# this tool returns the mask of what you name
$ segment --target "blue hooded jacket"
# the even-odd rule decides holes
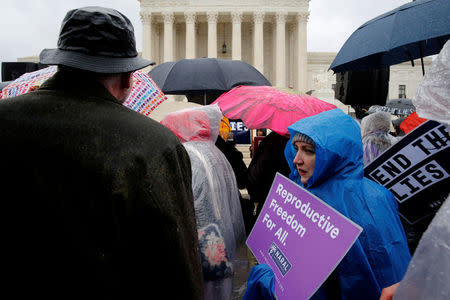
[[[404,231],[399,218],[397,202],[391,192],[380,185],[364,177],[363,166],[363,153],[360,129],[354,120],[339,109],[333,109],[311,117],[305,118],[288,127],[291,138],[285,149],[285,155],[291,169],[290,178],[297,183],[327,203],[362,227],[363,231],[357,240],[335,270],[339,283],[342,299],[379,299],[382,289],[400,281],[405,273],[411,258],[407,244]],[[315,142],[316,156],[314,172],[305,185],[301,183],[299,174],[293,162],[296,152],[292,144],[292,139],[296,133],[302,133],[307,135]],[[323,285],[314,295],[313,299],[326,299],[326,294]]]

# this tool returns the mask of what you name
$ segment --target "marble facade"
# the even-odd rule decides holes
[[[253,65],[265,75],[273,85],[284,87],[291,87],[302,92],[307,92],[307,24],[309,13],[309,0],[248,0],[244,1],[230,0],[226,1],[204,0],[180,0],[176,1],[140,0],[141,6],[141,17],[143,28],[143,47],[142,56],[153,60],[158,64],[164,62],[186,58],[213,57],[228,59],[239,59]]]

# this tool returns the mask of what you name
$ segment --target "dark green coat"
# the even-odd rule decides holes
[[[203,288],[192,194],[190,161],[186,151],[172,132],[158,123],[123,106],[101,84],[59,72],[37,91],[21,96],[0,101],[0,194],[1,244],[7,261],[2,263],[2,285],[11,290],[14,296],[32,295],[36,298],[81,299],[119,298],[124,299],[202,299]]]

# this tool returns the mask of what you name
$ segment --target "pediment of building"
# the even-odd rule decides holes
[[[202,8],[224,8],[228,7],[237,8],[250,8],[253,10],[256,8],[275,8],[279,9],[288,8],[302,8],[300,9],[308,8],[310,0],[248,0],[244,1],[240,0],[163,0],[165,1],[157,0],[139,0],[142,8],[157,9],[170,9],[177,10],[180,8],[189,8],[198,10]]]

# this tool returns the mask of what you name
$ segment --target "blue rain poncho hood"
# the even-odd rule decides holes
[[[311,117],[305,118],[288,127],[291,138],[285,149],[285,155],[291,169],[290,178],[362,227],[363,231],[336,269],[340,287],[342,299],[378,299],[382,289],[398,282],[402,279],[410,260],[410,256],[403,228],[399,219],[397,203],[392,193],[380,185],[364,177],[362,158],[363,153],[360,129],[358,125],[354,120],[339,109],[334,109]],[[310,137],[315,143],[316,158],[314,172],[304,186],[301,182],[299,174],[293,162],[296,152],[292,144],[292,139],[296,133],[303,133]],[[312,299],[325,298],[325,291],[320,287]]]
[[[247,288],[244,295],[242,299],[245,300],[275,300],[275,277],[273,272],[271,268],[267,264],[261,263],[253,267],[249,275],[247,283]]]

